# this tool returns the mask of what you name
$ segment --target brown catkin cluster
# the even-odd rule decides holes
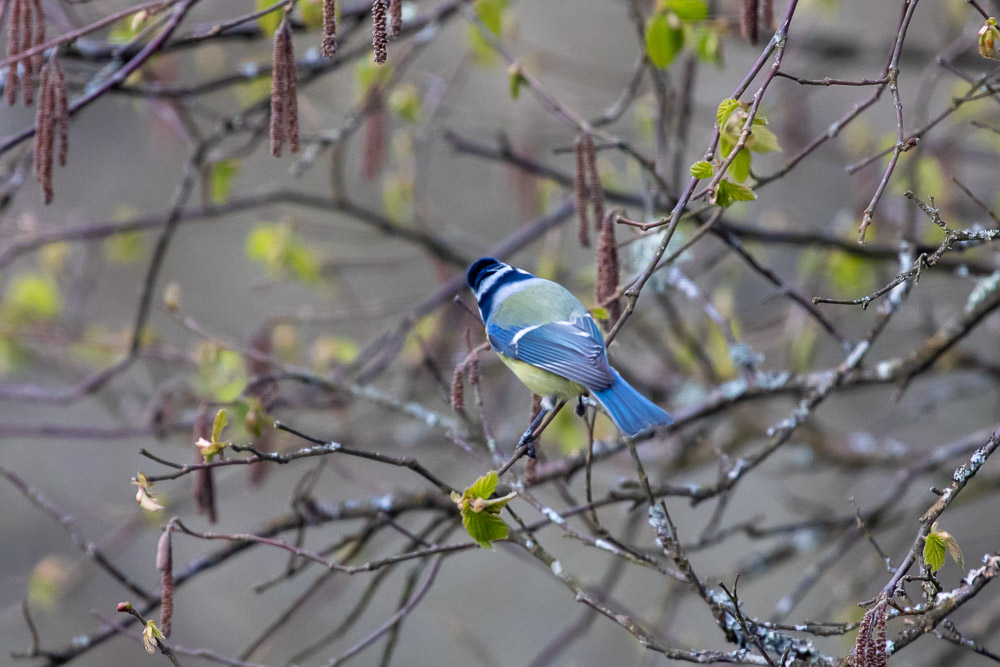
[[[36,181],[42,186],[44,204],[50,204],[53,198],[52,173],[54,158],[60,166],[65,166],[68,149],[68,108],[65,75],[54,54],[42,69],[39,104],[36,112],[34,144],[34,169]],[[57,139],[59,150],[56,158],[55,147]]]
[[[374,53],[374,61],[380,64],[385,63],[387,58],[387,46],[388,38],[386,26],[387,8],[387,0],[373,0],[372,5],[373,31],[373,37],[372,42]]]
[[[761,7],[761,21],[767,31],[773,31],[776,27],[774,24],[773,0],[763,0]]]
[[[600,227],[605,216],[604,212],[603,191],[597,166],[596,151],[592,136],[588,131],[583,136],[584,146],[584,152],[586,160],[589,188],[589,198],[593,208],[595,228],[600,232]]]
[[[597,248],[598,260],[598,272],[595,297],[598,305],[606,306],[613,322],[621,316],[621,305],[618,299],[608,300],[615,296],[618,289],[620,268],[615,236],[615,222],[616,214],[612,211],[603,220]]]
[[[201,468],[195,471],[195,479],[193,491],[194,499],[199,513],[207,515],[210,523],[215,523],[217,519],[213,477],[211,468]],[[193,438],[195,442],[202,438],[208,439],[211,435],[212,422],[210,418],[207,404],[201,404],[195,417]],[[195,445],[196,463],[204,463],[204,458],[200,448]]]
[[[473,387],[478,388],[480,383],[480,371],[478,357],[478,353],[473,353],[475,349],[472,340],[472,334],[471,329],[467,327],[464,333],[466,345],[471,357],[468,362],[468,378],[470,383]]]
[[[478,388],[480,384],[480,370],[478,354],[473,354],[469,364],[468,371],[469,381],[472,386]]]
[[[464,380],[465,366],[464,362],[460,362],[455,367],[453,373],[450,391],[450,401],[452,409],[460,413],[464,408]]]
[[[300,146],[298,117],[296,65],[289,22],[286,14],[274,37],[274,46],[272,76],[270,129],[271,152],[276,157],[280,157],[283,144],[287,141],[292,153],[298,152]]]
[[[336,52],[337,45],[336,36],[336,13],[335,0],[323,0],[323,27],[321,47],[321,52],[324,57],[331,58]]]
[[[8,40],[6,54],[8,59],[13,58],[25,51],[41,44],[45,41],[45,19],[40,0],[11,0],[8,27]],[[33,77],[41,62],[41,54],[13,61],[9,64],[4,94],[5,100],[8,105],[16,103],[19,82],[22,92],[25,105],[32,105],[34,96]]]
[[[592,136],[588,130],[578,136],[575,143],[576,169],[574,183],[576,202],[576,208],[579,222],[578,239],[582,246],[589,247],[589,224],[588,207],[592,209],[594,220],[595,229],[600,232],[604,214],[603,191],[597,166],[596,151]]]
[[[854,667],[887,667],[886,638],[886,605],[881,597],[874,606],[867,610],[860,625],[852,654]]]
[[[160,629],[165,638],[169,638],[172,627],[173,598],[174,586],[172,571],[172,548],[171,529],[169,525],[158,541],[156,556],[156,569],[161,572],[162,583],[161,588]]]
[[[386,112],[383,93],[378,86],[374,86],[369,93],[372,97],[365,124],[361,171],[364,180],[371,180],[376,177],[382,168],[385,157]]]
[[[466,345],[468,352],[465,358],[456,365],[453,372],[450,395],[451,406],[457,413],[465,408],[465,388],[466,376],[470,385],[478,392],[480,380],[480,372],[477,352],[472,342],[471,330],[467,327],[464,333]]]
[[[582,247],[590,247],[589,233],[588,204],[589,198],[587,184],[586,159],[583,139],[579,135],[575,142],[575,149],[576,167],[574,181],[575,205],[578,218],[578,241]]]
[[[402,0],[390,0],[389,7],[390,24],[389,27],[389,35],[393,37],[399,36],[402,28]]]
[[[743,0],[741,15],[740,27],[742,36],[746,39],[753,45],[758,44],[758,8],[759,0]]]

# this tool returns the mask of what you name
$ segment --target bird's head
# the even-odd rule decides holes
[[[506,268],[509,268],[507,264],[490,257],[482,257],[471,264],[467,273],[467,283],[475,295],[479,298],[483,284],[489,277]]]

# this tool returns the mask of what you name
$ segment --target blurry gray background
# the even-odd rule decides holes
[[[243,344],[266,317],[304,312],[348,314],[334,324],[301,327],[299,344],[305,349],[322,333],[367,343],[435,289],[439,279],[422,250],[379,234],[339,214],[282,206],[270,206],[178,228],[158,284],[179,283],[185,312],[223,338]],[[417,198],[424,224],[473,259],[538,213],[539,194],[517,195],[514,172],[503,165],[456,153],[439,137],[444,127],[491,144],[502,129],[514,147],[569,172],[573,155],[551,151],[572,144],[573,135],[530,98],[509,99],[505,66],[463,64],[469,25],[457,17],[417,57],[403,78],[423,91],[445,87],[441,117],[425,128],[433,143],[421,157]],[[189,460],[190,439],[15,437],[0,432],[0,460],[73,515],[82,534],[102,547],[124,571],[152,590],[159,584],[153,556],[160,522],[175,513],[196,529],[244,533],[287,511],[292,488],[313,462],[271,467],[261,487],[248,487],[244,468],[218,470],[219,524],[213,528],[193,512],[187,478],[154,487],[170,508],[161,517],[142,517],[128,481],[137,471],[166,472],[136,453],[143,446],[171,460]],[[768,526],[812,516],[847,515],[880,501],[894,480],[895,466],[833,470],[811,454],[808,430],[834,432],[848,444],[857,432],[922,453],[969,432],[995,426],[1000,410],[996,385],[971,372],[915,383],[897,403],[891,386],[858,390],[828,399],[803,432],[738,487],[723,525],[765,515]],[[560,584],[515,546],[450,556],[425,600],[403,626],[396,664],[526,664],[582,608]],[[0,219],[0,242],[29,226],[47,229],[112,219],[124,204],[139,212],[166,211],[189,148],[164,113],[140,99],[110,94],[71,121],[69,165],[55,171],[55,203],[44,208],[34,186],[25,187]],[[624,2],[601,0],[519,0],[509,11],[516,27],[507,45],[552,93],[586,118],[612,104],[630,77],[640,49]],[[62,529],[5,482],[0,485],[0,661],[30,644],[19,604],[41,560],[65,576],[57,603],[33,610],[44,648],[56,648],[100,625],[129,594],[77,552]],[[811,156],[787,178],[763,188],[756,203],[733,208],[725,217],[774,229],[819,230],[853,241],[855,224],[881,173],[881,164],[849,177],[842,166],[868,154],[895,126],[888,94],[855,127]],[[287,554],[259,547],[177,591],[173,641],[236,656],[318,573],[254,594],[249,587],[281,572]],[[900,2],[802,0],[792,25],[784,69],[802,77],[875,78],[884,66],[898,20]],[[417,456],[448,483],[465,484],[483,471],[478,464],[435,433],[358,402],[346,410],[295,415],[290,424],[357,448]],[[973,77],[993,64],[974,61],[977,18],[956,0],[921,4],[907,40],[900,87],[907,114],[921,114],[918,90],[932,84],[927,118],[962,90],[955,77],[935,71],[934,57],[958,38]],[[723,286],[744,340],[765,356],[762,368],[784,369],[789,362],[781,323],[793,306],[735,259],[699,267],[723,246],[710,239],[684,267],[708,296]],[[686,593],[650,570],[630,567],[612,598],[657,633],[682,645],[728,650],[703,603],[688,595],[676,609],[671,600]],[[137,424],[151,388],[174,371],[169,363],[143,361],[97,396],[63,409],[11,402],[0,405],[0,423],[108,426]],[[867,88],[804,88],[778,78],[762,105],[785,152],[756,159],[767,173],[869,93]],[[333,285],[274,284],[244,253],[245,234],[255,224],[288,216],[326,264],[370,262],[373,269],[340,269]],[[790,618],[856,621],[855,602],[873,597],[889,576],[864,540],[831,566]],[[909,304],[871,354],[872,362],[908,351],[963,304],[973,279],[927,277],[915,288]],[[253,660],[273,664],[342,621],[370,575],[337,576]],[[120,334],[130,327],[146,263],[103,263],[90,276],[80,316]],[[712,131],[715,105],[733,90],[759,52],[733,33],[724,40],[724,69],[700,66],[687,164],[699,158]],[[330,458],[316,488],[316,497],[331,503],[424,487],[416,476],[367,461]],[[161,80],[187,82],[271,59],[267,42],[235,42],[157,61]],[[600,617],[559,664],[664,664],[619,627]],[[764,619],[828,545],[799,540],[789,561],[764,577],[746,577],[739,588],[748,612]],[[303,88],[299,106],[304,135],[339,125],[356,98],[352,66]],[[236,196],[279,184],[327,195],[326,160],[295,178],[288,158],[272,159],[263,146],[244,160],[231,189]],[[739,408],[702,433],[706,452],[727,436],[751,448],[793,406],[790,397]],[[572,220],[512,259],[531,270],[540,251],[558,258],[567,284],[584,295],[593,281],[593,255],[576,247]],[[492,425],[508,447],[523,427],[531,398],[490,360],[484,368]],[[994,145],[962,145],[962,126],[951,123],[926,141],[955,141],[953,171],[991,203],[997,170]],[[981,555],[997,548],[997,512],[972,494],[948,523],[973,568]],[[708,583],[731,580],[772,543],[735,536],[724,549],[693,552],[696,569]],[[898,562],[916,533],[916,517],[935,500],[926,487],[948,483],[951,467],[912,486],[895,529],[878,532],[879,544]],[[843,294],[801,272],[802,251],[778,248],[759,251],[769,266],[809,296],[860,297],[867,287]],[[337,655],[392,615],[408,566],[394,571],[358,624],[324,656]],[[600,580],[608,560],[547,527],[544,545],[586,584]],[[417,397],[446,412],[446,400],[425,387],[412,357],[392,365],[376,384],[397,395]],[[713,481],[718,471],[713,461],[675,473],[661,468],[655,446],[674,452],[679,443],[668,439],[645,446],[655,480],[686,484]],[[83,666],[165,661],[118,637],[76,661]],[[662,378],[643,377],[645,347],[626,331],[615,354],[624,374],[658,385]],[[694,539],[714,507],[667,499],[683,538]],[[884,198],[872,240],[893,241],[907,202],[892,190]],[[150,325],[165,344],[190,351],[199,339],[156,307]],[[823,310],[852,338],[864,334],[876,312],[833,305]],[[346,175],[350,199],[377,210],[383,206],[379,180],[362,180],[355,165]],[[651,106],[647,79],[639,102],[610,131],[652,152],[634,117]],[[618,155],[602,154],[602,173],[624,191],[640,188],[638,171]],[[83,374],[34,364],[12,370],[6,379],[56,385]],[[218,0],[196,6],[185,26],[245,12],[248,3]],[[892,663],[932,665],[946,645],[926,636]],[[635,474],[626,455],[599,467],[594,484],[600,492]],[[966,343],[996,360],[998,327],[994,317]],[[177,536],[173,562],[180,565],[219,546]],[[0,136],[31,124],[34,112],[17,106],[0,114]],[[359,526],[335,524],[314,530],[306,544],[317,549]],[[233,89],[201,96],[197,102],[224,113],[236,107]],[[819,344],[815,369],[837,365],[843,353],[827,339]],[[854,635],[816,640],[825,652],[842,655],[850,650]],[[120,4],[97,0],[75,8],[81,16],[101,16]],[[966,201],[945,200],[952,215],[978,215]],[[299,54],[319,43],[315,32],[295,36]],[[624,524],[624,506],[600,511],[610,525]],[[370,553],[391,553],[405,542],[373,542]],[[941,575],[955,586],[962,573],[949,561]],[[880,265],[876,287],[895,274],[895,263]],[[356,665],[378,664],[377,648],[354,659]],[[735,20],[738,6],[720,2],[719,15]],[[679,390],[664,405],[682,410],[686,394]],[[962,159],[963,148],[989,152],[976,162]],[[549,488],[538,495],[555,506],[565,505]],[[30,268],[37,257],[29,254],[9,271]],[[972,607],[995,606],[988,589]],[[647,524],[639,521],[640,542],[652,543]],[[922,239],[940,240],[921,218]],[[527,504],[514,504],[524,517],[538,517]],[[470,321],[455,314],[455,337]],[[156,236],[143,234],[146,256]],[[582,498],[580,475],[570,487]],[[85,70],[67,62],[70,77]],[[360,134],[347,149],[361,151]],[[418,13],[435,3],[416,2]]]

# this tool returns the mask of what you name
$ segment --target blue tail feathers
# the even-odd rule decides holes
[[[614,384],[607,389],[593,392],[595,397],[601,404],[612,420],[623,433],[631,437],[655,427],[668,425],[674,423],[671,416],[644,396],[621,377],[617,371],[611,369],[615,379]]]

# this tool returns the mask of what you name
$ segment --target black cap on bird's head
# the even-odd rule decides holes
[[[467,282],[470,288],[476,293],[480,284],[485,278],[506,266],[505,264],[491,257],[482,257],[471,264],[467,273]]]

